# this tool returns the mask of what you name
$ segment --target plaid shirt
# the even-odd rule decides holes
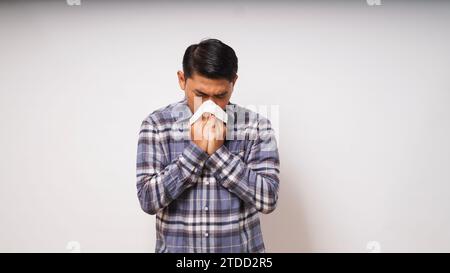
[[[152,112],[142,123],[139,134],[137,158],[137,188],[140,205],[145,212],[156,216],[156,252],[265,252],[258,212],[269,214],[275,209],[278,197],[279,179],[279,160],[275,137],[269,120],[256,113],[229,102],[226,110],[228,117],[226,141],[211,157],[190,140],[189,121],[192,114],[185,99]]]

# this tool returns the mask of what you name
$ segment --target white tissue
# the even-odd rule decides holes
[[[222,122],[227,123],[227,117],[228,117],[226,112],[216,104],[210,100],[207,100],[200,106],[190,119],[189,123],[191,125],[196,121],[206,112],[213,114],[216,118],[220,119]]]

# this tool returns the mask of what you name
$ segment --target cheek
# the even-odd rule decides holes
[[[188,104],[192,112],[195,112],[205,100],[200,97],[194,95],[196,94],[193,94],[188,97]]]
[[[225,109],[225,108],[229,101],[228,97],[227,99],[225,99],[215,100],[214,102],[223,109]]]

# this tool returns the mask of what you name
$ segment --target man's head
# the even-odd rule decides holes
[[[193,44],[186,49],[183,59],[183,71],[177,71],[180,88],[184,90],[188,105],[192,112],[196,111],[203,101],[211,100],[224,109],[229,102],[237,78],[238,60],[233,49],[227,45],[216,39],[202,40],[199,44]]]

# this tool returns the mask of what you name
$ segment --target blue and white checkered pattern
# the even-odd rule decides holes
[[[247,109],[231,103],[227,107],[228,122],[226,139],[223,146],[210,156],[191,141],[188,122],[192,115],[185,98],[181,101],[152,112],[142,123],[139,135],[137,158],[137,186],[138,196],[142,209],[149,214],[156,214],[156,252],[265,252],[258,212],[269,213],[275,209],[278,197],[279,181],[279,157],[274,133],[269,120]]]

